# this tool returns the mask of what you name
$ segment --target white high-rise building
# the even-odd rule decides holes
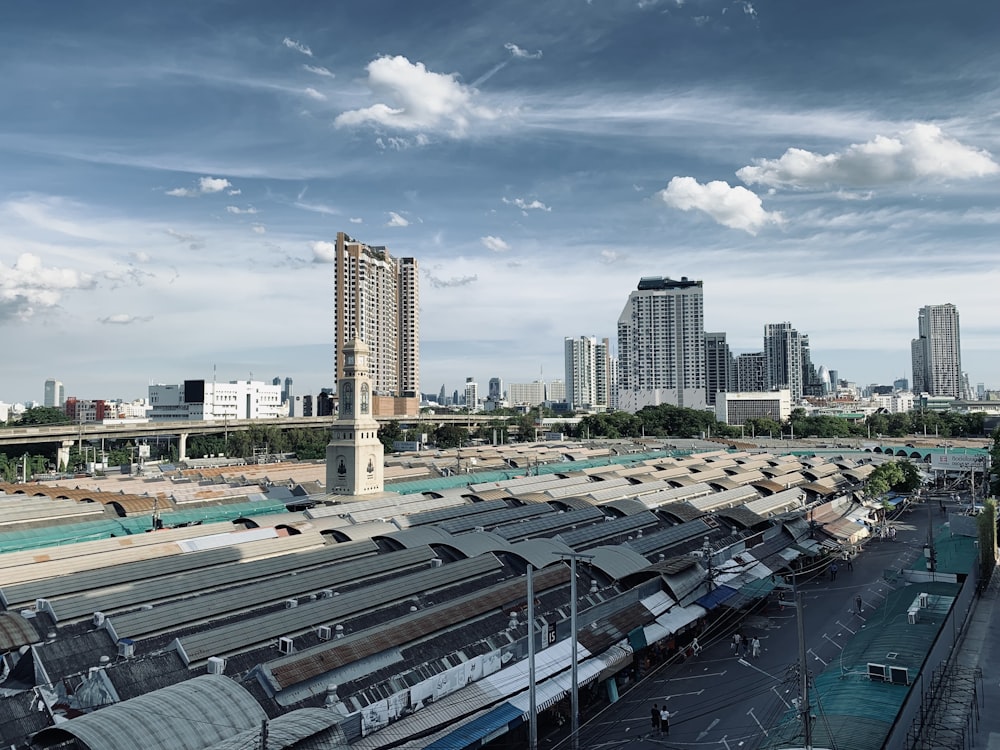
[[[44,398],[43,403],[45,407],[62,408],[65,404],[65,392],[63,382],[53,379],[47,379],[44,384]]]
[[[582,336],[577,338],[566,337],[564,342],[565,364],[566,399],[572,408],[605,409],[610,405],[610,356],[608,340]]]
[[[700,409],[706,406],[705,340],[702,283],[683,277],[678,281],[660,277],[644,277],[630,296],[618,320],[618,363],[619,371],[618,400],[620,409],[634,413],[646,406],[664,404]]]
[[[544,381],[539,380],[531,383],[509,383],[507,387],[507,394],[508,402],[513,406],[537,406],[543,403],[546,398],[546,387]]]
[[[799,333],[789,322],[765,325],[764,340],[765,371],[766,379],[765,385],[767,390],[786,389],[790,391],[793,402],[797,402],[802,398],[804,391],[803,373],[804,351],[808,353],[808,337]]]
[[[479,401],[478,384],[469,376],[466,381],[464,391],[465,405],[469,412],[475,412],[479,410]]]
[[[961,361],[959,314],[955,305],[949,303],[941,305],[929,305],[920,309],[918,315],[918,337],[912,340],[911,349],[913,376],[913,390],[915,394],[926,393],[932,396],[948,396],[961,399],[964,395]]]

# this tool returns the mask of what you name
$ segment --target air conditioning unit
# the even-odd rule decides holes
[[[430,562],[432,567],[437,568],[441,567],[443,565],[443,561],[439,558],[434,557]]]
[[[929,593],[920,593],[919,598],[919,604],[921,608],[927,608],[929,601]]]
[[[129,658],[134,656],[135,645],[132,639],[123,638],[119,640],[117,644],[118,648],[118,657]]]
[[[298,606],[298,600],[294,598],[290,598],[285,600],[285,609],[289,609],[294,608]]]
[[[36,598],[34,608],[37,612],[49,611],[49,601],[44,598]]]
[[[219,675],[225,674],[224,673],[226,661],[223,657],[208,657],[207,664],[207,670],[208,674]]]
[[[908,624],[914,625],[918,623],[919,619],[919,608],[910,608],[907,612],[907,618]]]
[[[333,597],[333,589],[324,589],[319,592],[319,599],[328,599]]]
[[[292,638],[288,637],[280,637],[278,640],[278,649],[281,654],[290,654],[294,652],[294,642]]]
[[[93,613],[92,622],[95,627],[99,627],[103,626],[106,618],[104,613],[98,611]]]
[[[473,530],[480,533],[485,532],[485,527],[483,526],[475,526]]]
[[[316,631],[318,638],[323,641],[330,640],[332,636],[332,628],[329,626],[323,625],[325,626],[319,626]]]

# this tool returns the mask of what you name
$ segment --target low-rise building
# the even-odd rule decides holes
[[[738,392],[718,393],[716,403],[716,419],[731,425],[741,425],[752,418],[769,418],[779,422],[787,420],[791,413],[791,392],[787,388],[775,391],[757,392]]]
[[[154,421],[185,420],[268,419],[286,416],[288,412],[281,399],[281,386],[270,385],[260,381],[231,381],[227,383],[218,383],[202,380],[187,380],[181,385],[170,385],[158,384],[149,386],[149,418]]]

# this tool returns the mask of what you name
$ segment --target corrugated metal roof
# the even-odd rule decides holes
[[[523,720],[524,712],[510,703],[504,702],[487,713],[454,730],[447,735],[425,746],[425,750],[463,750],[483,739],[492,735],[500,729],[516,727]]]
[[[40,637],[31,623],[19,614],[12,612],[0,612],[0,654],[16,650],[23,646],[40,641]]]

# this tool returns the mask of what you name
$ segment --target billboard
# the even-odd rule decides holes
[[[931,469],[941,471],[965,472],[974,471],[984,471],[988,468],[989,457],[985,454],[945,453],[931,453]]]

